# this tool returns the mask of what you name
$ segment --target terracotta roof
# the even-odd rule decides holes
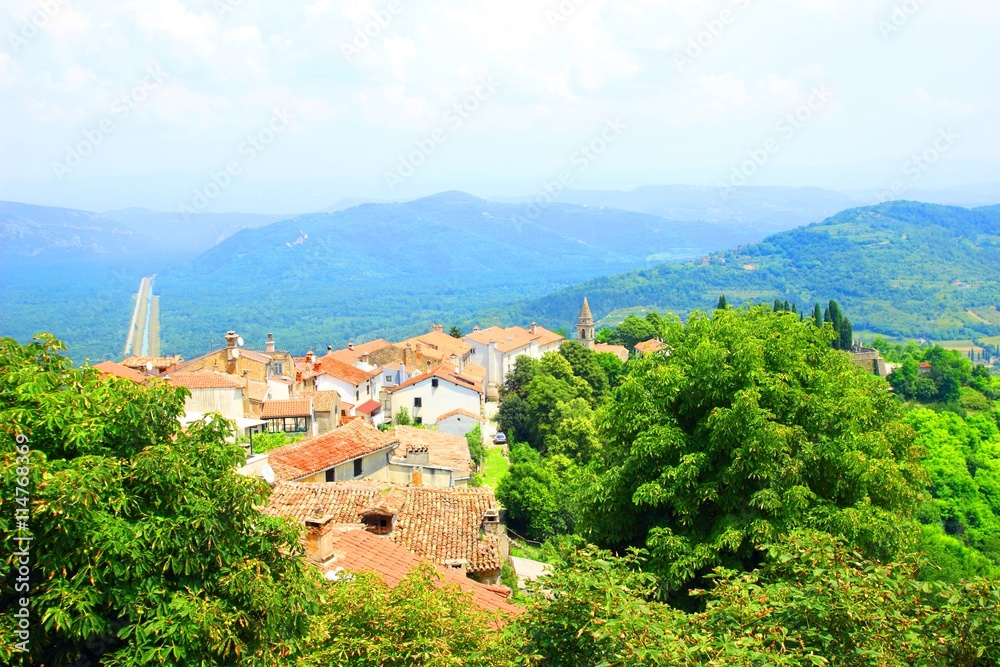
[[[386,484],[343,482],[319,484],[305,484],[290,482],[277,482],[273,487],[265,513],[274,516],[293,518],[303,523],[307,517],[332,516],[335,523],[359,523],[364,509],[377,504],[379,499],[394,489],[401,491],[404,499],[398,512],[394,529],[385,538],[421,557],[443,565],[452,560],[467,560],[469,572],[499,570],[502,564],[498,538],[481,531],[486,510],[498,508],[493,492],[486,488],[456,488],[396,487]]]
[[[301,398],[311,398],[313,403],[313,408],[315,412],[329,412],[333,410],[337,404],[339,399],[339,393],[335,391],[312,391],[301,394]]]
[[[480,415],[477,415],[469,411],[462,409],[456,409],[439,416],[437,419],[438,424],[439,423],[451,417],[461,415],[480,422],[484,422],[484,418]]]
[[[165,369],[180,363],[183,360],[180,354],[170,356],[153,357],[145,356],[131,356],[126,358],[122,361],[122,365],[136,369],[145,369],[147,363],[151,363],[154,369]]]
[[[166,378],[172,385],[192,389],[244,388],[247,382],[241,377],[208,369],[203,369],[195,372],[178,372],[169,374]]]
[[[363,529],[361,524],[333,526],[334,536],[331,541],[335,557],[319,565],[323,572],[336,572],[341,569],[351,572],[374,571],[389,587],[394,587],[421,562],[428,562],[391,541],[377,536]],[[507,601],[511,590],[502,586],[490,586],[476,581],[453,569],[434,564],[435,569],[441,574],[441,579],[436,582],[437,586],[458,586],[464,591],[471,594],[476,604],[487,611],[520,614],[523,610]]]
[[[379,401],[375,400],[370,400],[356,407],[356,411],[366,415],[370,415],[372,414],[382,407],[382,405]]]
[[[263,403],[266,399],[270,389],[267,383],[264,383],[247,379],[247,395],[250,400],[259,403]]]
[[[262,352],[257,352],[241,348],[240,349],[240,357],[264,364],[269,364],[272,360],[270,356]]]
[[[365,343],[356,345],[352,348],[345,348],[331,352],[328,356],[332,356],[337,359],[345,363],[352,364],[356,361],[360,360],[364,354],[370,354],[381,350],[392,345],[390,342],[383,339],[379,339]]]
[[[491,340],[495,342],[498,350],[504,353],[513,351],[530,345],[532,341],[537,341],[538,346],[545,346],[563,340],[562,336],[539,326],[535,326],[535,334],[528,329],[517,326],[506,328],[502,328],[494,326],[470,333],[465,338],[487,346]]]
[[[453,355],[461,358],[473,348],[469,343],[461,339],[457,339],[446,333],[437,331],[431,331],[406,340],[396,344],[398,348],[405,348],[409,342],[413,355],[410,360],[414,360],[418,351],[423,357],[445,361]]]
[[[635,344],[635,350],[642,354],[648,354],[657,352],[666,348],[667,347],[663,342],[654,339],[653,339]]]
[[[146,376],[136,370],[125,365],[110,361],[106,361],[98,364],[93,367],[101,372],[102,376],[107,376],[109,375],[130,380],[136,383],[142,384],[147,378]]]
[[[454,367],[450,365],[441,365],[427,373],[414,377],[407,381],[386,391],[395,392],[428,380],[435,377],[446,380],[458,386],[474,390],[479,393],[482,393],[482,383],[478,381],[462,376],[454,372]]]
[[[269,461],[280,465],[285,474],[277,474],[279,469],[272,464],[278,479],[292,480],[306,477],[360,457],[385,449],[394,449],[398,443],[396,439],[388,434],[380,431],[363,420],[354,420],[348,424],[326,434],[304,440],[269,451]]]
[[[458,479],[471,478],[473,471],[473,465],[466,437],[407,426],[400,426],[395,428],[395,434],[400,443],[395,452],[395,459],[405,463],[407,451],[427,449],[431,466],[454,470],[454,477]]]
[[[312,416],[312,400],[309,398],[296,398],[287,400],[271,400],[264,403],[261,414],[261,419],[270,419],[290,417],[297,417]]]
[[[595,343],[593,349],[595,353],[609,353],[614,355],[624,361],[628,359],[629,355],[628,349],[621,345],[617,345],[601,343]]]
[[[462,369],[461,375],[480,381],[484,380],[486,375],[486,369],[482,366],[478,364],[468,364]]]
[[[365,382],[380,373],[380,369],[376,369],[371,371],[366,371],[347,363],[341,361],[328,354],[318,360],[318,373],[331,375],[333,377],[345,381],[352,385],[357,386]]]

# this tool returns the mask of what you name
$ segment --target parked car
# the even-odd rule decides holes
[[[507,440],[506,435],[502,432],[498,432],[495,436],[493,440],[494,444],[501,445],[507,445]]]

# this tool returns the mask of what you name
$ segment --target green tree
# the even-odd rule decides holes
[[[728,309],[728,303],[725,295],[720,295],[716,308],[716,310],[724,310]]]
[[[486,612],[456,586],[443,586],[440,573],[426,563],[410,572],[396,587],[389,587],[375,573],[361,573],[326,584],[322,600],[323,613],[316,618],[306,649],[296,664],[300,667],[326,667],[332,665],[350,665],[356,667],[398,667],[444,665],[480,665],[484,667],[506,667],[515,663],[519,644],[494,629],[504,616]]]
[[[559,350],[559,354],[563,356],[570,364],[573,374],[587,382],[591,387],[595,401],[599,401],[609,390],[609,382],[607,374],[594,351],[586,348],[576,341],[568,341],[563,343]]]
[[[514,369],[507,373],[502,393],[502,398],[515,394],[523,396],[524,392],[538,370],[538,360],[526,355],[521,355],[515,359]]]
[[[643,342],[657,337],[661,334],[654,325],[649,320],[630,315],[616,328],[610,338],[610,343],[622,345],[631,351],[637,343]]]
[[[477,469],[481,466],[486,456],[486,451],[483,442],[483,438],[481,426],[477,423],[475,427],[465,435],[468,444],[471,458]]]
[[[595,341],[598,343],[610,343],[611,337],[613,333],[613,329],[606,326],[604,326],[597,330],[595,337]]]
[[[15,498],[15,477],[28,477],[30,496],[31,570],[30,651],[25,657],[27,664],[161,665],[166,664],[277,665],[301,647],[315,603],[318,578],[300,556],[298,527],[258,513],[270,490],[264,481],[236,474],[245,457],[240,446],[225,443],[232,426],[218,418],[179,429],[186,391],[155,380],[146,386],[74,368],[59,352],[65,347],[51,336],[44,336],[23,347],[10,339],[0,339],[0,496],[4,501],[0,530],[4,544],[12,545],[17,526],[7,500]],[[13,587],[5,587],[0,598],[0,662],[13,665],[17,596]],[[13,584],[17,558],[0,561],[0,577]],[[26,475],[14,474],[27,463]]]
[[[818,528],[844,536],[870,554],[889,558],[907,545],[917,531],[912,511],[921,494],[924,476],[913,442],[913,431],[900,421],[900,406],[885,389],[884,381],[859,370],[849,358],[830,349],[828,331],[807,327],[794,320],[755,308],[741,311],[717,311],[712,319],[694,312],[686,325],[672,324],[666,342],[674,349],[671,355],[638,360],[599,418],[605,429],[598,481],[584,496],[588,504],[585,525],[599,545],[610,547],[640,546],[650,549],[651,563],[669,589],[679,589],[719,564],[747,570],[755,564],[754,545],[773,540],[778,533],[801,527]]]
[[[456,326],[452,326],[449,331],[449,335],[454,338],[459,339],[463,337],[463,334],[460,328]]]
[[[818,328],[822,328],[824,322],[823,313],[822,315],[820,304],[816,303],[814,307],[813,316],[813,321],[814,325]]]
[[[844,318],[841,323],[841,327],[839,330],[839,348],[842,350],[851,350],[853,346],[853,329],[850,321],[848,318]]]
[[[517,392],[506,396],[500,404],[497,416],[498,431],[505,433],[509,442],[528,442],[534,432],[530,420],[527,403]]]
[[[507,475],[500,483],[496,491],[497,498],[508,511],[510,521],[515,529],[527,538],[540,541],[554,536],[572,533],[578,520],[580,487],[582,483],[580,468],[565,456],[555,455],[543,458],[538,452],[525,444],[515,443],[510,450],[511,466]]]
[[[625,363],[617,355],[607,352],[596,354],[596,359],[603,369],[607,377],[610,389],[618,385],[619,379],[625,374]]]
[[[393,420],[396,425],[401,426],[409,426],[413,424],[413,421],[408,409],[406,407],[402,407],[398,412]]]
[[[527,409],[527,424],[528,436],[525,441],[537,448],[543,449],[546,438],[556,427],[558,420],[556,409],[559,403],[568,403],[574,399],[581,398],[591,403],[593,399],[593,391],[588,383],[575,375],[569,362],[558,353],[548,353],[539,361],[538,372],[529,384],[525,394],[524,403]]]

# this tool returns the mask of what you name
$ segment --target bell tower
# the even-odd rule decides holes
[[[594,320],[587,298],[585,297],[583,303],[578,319],[577,328],[578,340],[585,348],[590,349],[594,348],[595,327]]]

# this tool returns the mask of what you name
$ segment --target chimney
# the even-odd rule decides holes
[[[333,350],[332,345],[328,345],[327,348],[327,352],[328,354],[332,353]]]
[[[481,330],[479,326],[477,325],[476,324],[473,328],[473,332],[478,332]]]
[[[423,475],[423,471],[422,467],[417,466],[412,469],[412,474],[411,485],[414,487],[420,487],[423,485],[422,480]]]
[[[403,351],[402,362],[405,365],[411,365],[412,351],[411,344],[407,343]]]
[[[482,527],[485,534],[500,536],[501,526],[498,509],[492,508],[484,512],[482,523]]]
[[[360,360],[363,364],[370,365],[370,360],[369,353],[366,352],[361,355]]]
[[[412,445],[407,448],[406,459],[407,462],[418,466],[425,466],[430,464],[429,457],[429,450],[427,445]]]
[[[353,351],[355,347],[353,342],[349,342],[348,347],[349,350]]]
[[[226,341],[226,347],[231,350],[236,348],[239,336],[235,331],[229,330],[224,337]]]
[[[315,352],[311,350],[306,353],[306,362],[310,364],[312,364],[314,360],[315,356]]]
[[[273,338],[273,334],[269,333],[267,335],[267,340],[265,346],[265,352],[270,353],[275,352],[275,343]]]
[[[323,563],[331,559],[334,555],[334,533],[332,529],[334,525],[334,515],[327,515],[323,517],[309,517],[305,519],[306,532],[305,549],[306,555],[309,559],[318,563]]]
[[[532,335],[536,335],[537,329],[537,325],[535,322],[531,322],[530,332]]]

